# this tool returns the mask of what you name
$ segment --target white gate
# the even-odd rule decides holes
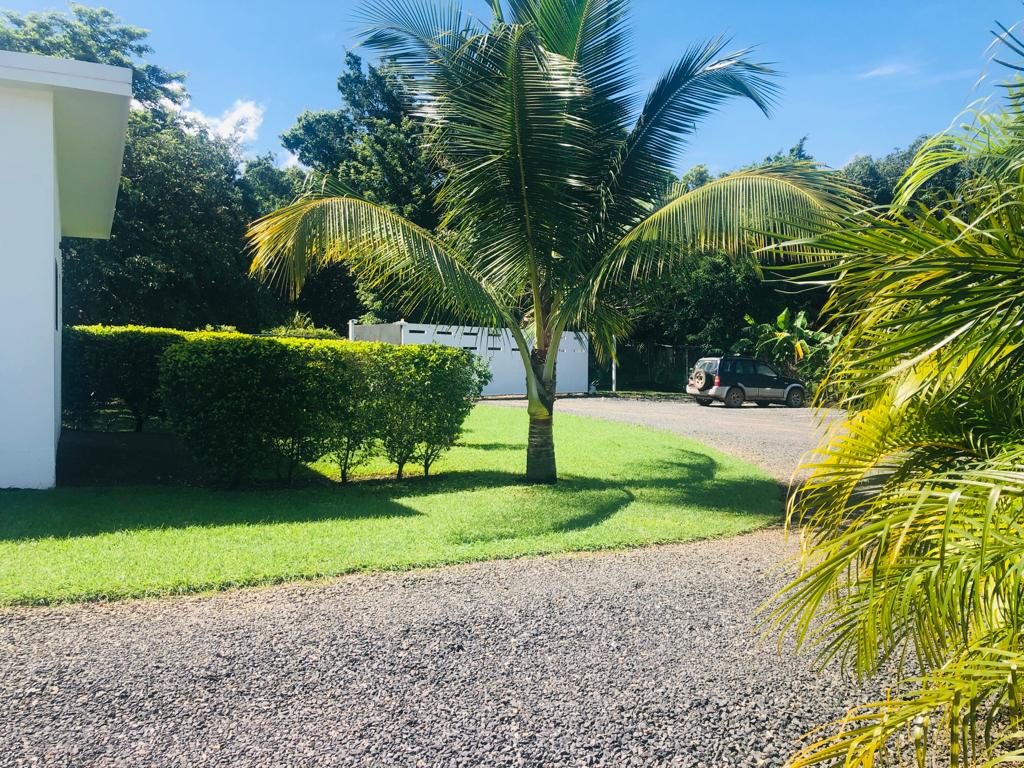
[[[493,375],[492,382],[482,391],[485,396],[525,394],[525,376],[522,358],[512,334],[506,329],[492,329],[477,327],[406,323],[360,325],[353,321],[349,324],[349,338],[354,341],[379,341],[404,345],[438,344],[443,346],[458,347],[477,354],[488,362]],[[589,342],[587,334],[567,332],[563,336],[558,351],[556,385],[559,394],[588,392]]]

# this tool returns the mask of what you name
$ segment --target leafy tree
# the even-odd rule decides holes
[[[65,316],[71,323],[130,323],[190,328],[223,323],[256,330],[280,316],[279,299],[247,276],[244,235],[247,223],[258,214],[259,205],[279,205],[286,199],[278,192],[260,188],[253,172],[245,185],[239,177],[236,148],[183,117],[176,106],[187,98],[183,75],[144,61],[150,51],[145,30],[122,24],[111,11],[72,4],[69,13],[0,14],[0,48],[131,67],[136,108],[130,114],[122,179],[110,241],[68,239],[64,242]],[[263,158],[254,167],[266,166]]]
[[[806,149],[807,136],[803,136],[788,150],[784,151],[780,150],[767,156],[764,160],[762,164],[772,164],[790,161],[812,161],[814,158]]]
[[[1024,233],[1024,95],[1012,88],[1004,111],[978,115],[968,127],[925,141],[903,175],[891,208],[857,215],[840,230],[816,238],[825,262],[817,278],[834,280],[829,310],[849,329],[837,348],[831,380],[846,396],[849,418],[821,445],[807,485],[792,501],[789,521],[804,528],[803,573],[781,594],[775,618],[779,625],[820,650],[822,659],[837,659],[864,675],[897,673],[892,697],[859,707],[795,757],[790,764],[863,766],[913,760],[913,765],[990,766],[1021,762],[1022,699],[1024,576]],[[963,185],[929,209],[920,207],[921,194],[953,170],[971,169]],[[1013,70],[1024,65],[1024,42],[1004,28],[1003,41],[1014,54]]]
[[[864,190],[867,196],[875,205],[884,206],[893,202],[901,180],[907,172],[919,151],[928,139],[922,135],[905,149],[898,149],[878,159],[869,155],[856,157],[841,170],[844,175]],[[967,178],[967,168],[961,165],[944,169],[929,179],[917,192],[918,198],[926,204],[933,205],[952,195]]]
[[[256,330],[280,315],[279,302],[271,293],[247,277],[244,234],[251,215],[237,177],[237,160],[231,145],[166,113],[135,110],[130,115],[121,187],[110,240],[106,241],[67,239],[64,244],[66,318],[73,323],[138,324],[189,329],[223,323]]]
[[[558,348],[563,334],[573,328],[589,331],[598,345],[608,348],[612,334],[626,329],[625,317],[603,300],[608,286],[631,275],[650,275],[684,252],[713,249],[743,252],[764,239],[747,225],[798,234],[780,221],[824,218],[846,205],[847,191],[829,172],[805,162],[759,168],[725,176],[693,191],[680,190],[662,203],[665,172],[698,122],[731,98],[745,98],[767,112],[774,96],[773,72],[743,51],[723,55],[722,41],[693,46],[659,81],[634,115],[627,0],[512,0],[506,6],[495,0],[489,26],[449,2],[438,6],[397,0],[375,10],[365,44],[392,57],[430,132],[434,162],[447,176],[435,199],[446,229],[440,237],[336,180],[253,225],[254,270],[294,294],[312,269],[325,262],[344,261],[377,288],[406,290],[410,304],[456,314],[467,322],[509,328],[523,361],[530,420],[526,476],[531,482],[555,482],[556,468],[552,428]]]
[[[241,173],[241,185],[246,207],[258,216],[288,204],[302,192],[306,175],[301,169],[294,167],[283,169],[279,167],[273,154],[267,153],[246,160]]]
[[[747,313],[763,318],[777,310],[774,290],[763,283],[755,265],[750,258],[733,259],[723,253],[711,253],[696,256],[655,281],[640,285],[620,288],[624,302],[633,301],[633,326],[629,337],[646,342],[673,345],[695,346],[708,354],[726,352],[744,328]]]
[[[302,164],[319,173],[336,175],[341,182],[367,200],[383,205],[427,229],[436,228],[438,220],[434,205],[434,195],[440,179],[425,150],[425,124],[404,111],[402,82],[394,71],[386,67],[364,67],[361,58],[351,52],[346,55],[346,66],[337,83],[343,106],[337,110],[301,113],[294,126],[282,135],[282,143]],[[339,291],[346,297],[353,294],[361,306],[359,311],[351,311],[352,301],[344,301],[348,318],[360,315],[365,322],[397,320],[402,314],[395,300],[387,301],[356,276],[354,295],[349,287],[352,282],[345,267],[334,265],[303,290],[298,302],[321,322],[337,321]]]
[[[183,73],[169,71],[142,60],[153,51],[145,41],[148,35],[147,30],[122,24],[111,11],[101,8],[91,8],[72,2],[68,13],[54,11],[21,14],[11,11],[0,11],[0,49],[127,67],[133,70],[133,95],[138,102],[152,109],[162,102],[181,103],[186,97]]]

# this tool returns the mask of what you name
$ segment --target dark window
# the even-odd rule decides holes
[[[409,332],[411,334],[425,334],[425,331],[423,330],[410,329]]]
[[[466,351],[470,351],[472,352],[476,350],[476,346],[463,346],[462,349]]]
[[[778,373],[772,368],[768,365],[763,363],[757,363],[757,373],[760,375],[767,376],[773,378],[778,378]]]
[[[453,332],[449,331],[437,331],[437,335],[451,336]]]
[[[739,359],[734,362],[734,370],[737,375],[746,376],[755,374],[755,366],[752,360]]]
[[[734,368],[733,361],[723,361],[720,366],[720,370],[722,374],[731,374],[734,372]]]
[[[500,347],[488,347],[488,350],[491,351],[501,351],[502,348]]]

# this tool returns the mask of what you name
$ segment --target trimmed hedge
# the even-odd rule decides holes
[[[213,337],[199,334],[165,350],[161,368],[162,400],[173,425],[214,480],[233,485],[271,468],[290,480],[297,466],[330,455],[338,465],[343,483],[357,464],[380,450],[397,465],[399,478],[410,460],[423,464],[426,475],[432,463],[459,438],[465,418],[487,379],[474,357],[463,350],[434,346],[396,347],[387,344],[249,337]]]
[[[200,334],[165,351],[161,365],[162,399],[173,427],[212,476],[233,484],[271,466],[290,477],[297,463],[316,460],[326,452],[326,431],[319,418],[329,403],[346,397],[343,354],[314,344],[245,336],[235,338]]]
[[[62,381],[63,418],[66,422],[79,427],[92,427],[101,409],[121,402],[132,413],[136,431],[141,431],[146,420],[160,414],[162,405],[159,390],[160,359],[167,348],[187,338],[189,334],[180,330],[134,326],[112,327],[102,326],[66,327],[63,332]]]
[[[271,470],[289,481],[299,465],[329,456],[338,466],[342,482],[347,482],[353,469],[375,454],[383,454],[396,464],[400,478],[411,461],[422,465],[427,476],[435,460],[457,440],[473,402],[491,376],[485,362],[464,350],[435,346],[400,347],[384,344],[258,336],[216,331],[187,332],[161,328],[90,326],[64,330],[64,419],[78,426],[91,426],[102,409],[121,403],[131,411],[138,431],[151,416],[166,416],[213,481],[233,485]]]

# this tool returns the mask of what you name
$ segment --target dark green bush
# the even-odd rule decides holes
[[[166,351],[162,360],[161,390],[165,409],[174,427],[212,478],[232,485],[272,468],[289,479],[298,463],[316,460],[328,450],[331,424],[327,417],[330,404],[347,396],[347,386],[339,372],[344,351],[327,346],[335,343],[263,338],[249,336],[200,333]]]
[[[190,334],[179,330],[133,326],[114,327],[98,326],[80,326],[63,329],[62,396],[65,421],[79,427],[93,426],[100,410],[121,403],[131,412],[136,431],[141,431],[146,420],[160,414],[162,406],[159,390],[159,371],[160,359],[167,348],[184,340]]]
[[[342,482],[347,482],[352,469],[379,451],[396,464],[400,478],[411,460],[422,464],[427,475],[439,455],[456,443],[471,406],[490,376],[486,364],[465,351],[441,347],[399,347],[383,344],[252,336],[220,331],[188,332],[153,327],[72,327],[64,330],[63,391],[65,421],[81,426],[92,425],[103,408],[123,406],[131,411],[137,430],[151,417],[165,415],[213,479],[230,485],[272,470],[289,479],[298,465],[329,456],[338,464]]]

